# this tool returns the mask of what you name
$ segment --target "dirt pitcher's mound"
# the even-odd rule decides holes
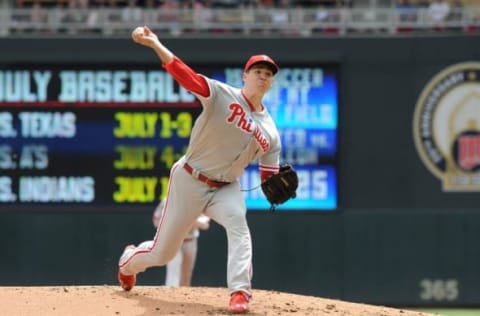
[[[76,316],[143,315],[231,315],[227,308],[228,302],[228,291],[223,288],[189,287],[172,288],[161,286],[155,287],[137,286],[130,292],[125,292],[117,286],[61,286],[57,287],[0,287],[0,298],[2,315],[31,316],[41,316],[60,315]],[[430,314],[385,307],[345,302],[341,301],[272,291],[254,290],[254,298],[251,304],[249,315],[305,315],[320,316],[324,315],[333,316],[426,316]]]

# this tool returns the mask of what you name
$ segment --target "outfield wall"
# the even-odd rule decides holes
[[[250,54],[263,52],[275,57],[279,64],[302,62],[340,64],[338,211],[327,213],[249,213],[248,217],[254,241],[254,287],[370,303],[391,305],[456,306],[479,305],[480,249],[477,244],[480,237],[480,196],[475,184],[446,192],[434,166],[427,166],[416,147],[414,137],[414,114],[420,97],[431,80],[452,64],[480,61],[480,36],[432,37],[290,39],[171,39],[164,42],[188,63],[243,63]],[[150,209],[142,208],[118,211],[114,209],[67,209],[63,212],[27,206],[13,210],[6,206],[0,206],[0,248],[2,252],[0,285],[116,284],[117,259],[126,244],[151,238]],[[31,39],[0,39],[0,65],[49,64],[156,63],[156,56],[149,50],[138,47],[128,39]],[[222,229],[215,224],[201,236],[194,285],[225,286],[226,241]],[[480,99],[474,89],[468,96],[467,118],[472,115],[467,135],[477,136],[476,114]],[[162,284],[164,276],[164,268],[157,268],[140,275],[138,283],[147,285]],[[473,146],[473,166],[466,174],[475,179],[480,148]],[[476,77],[480,75],[473,66],[467,88],[475,87]]]

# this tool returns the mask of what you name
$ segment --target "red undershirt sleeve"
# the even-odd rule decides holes
[[[187,65],[178,57],[174,56],[173,61],[167,64],[162,65],[173,78],[184,88],[203,97],[207,97],[210,96],[210,90],[207,82],[205,78],[201,75],[197,73]]]
[[[262,171],[264,170],[260,171],[260,177],[262,182],[266,180],[269,177],[274,174],[274,172],[268,171]]]

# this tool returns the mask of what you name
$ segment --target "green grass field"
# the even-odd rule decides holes
[[[480,316],[480,309],[459,309],[439,308],[409,308],[409,310],[420,311],[418,312],[423,312],[440,315],[443,316]]]

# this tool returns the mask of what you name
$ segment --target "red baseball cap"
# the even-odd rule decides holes
[[[279,68],[278,65],[268,56],[263,54],[261,55],[254,55],[250,57],[245,66],[244,70],[245,72],[249,70],[253,65],[260,63],[264,63],[269,65],[274,75],[278,72]]]

